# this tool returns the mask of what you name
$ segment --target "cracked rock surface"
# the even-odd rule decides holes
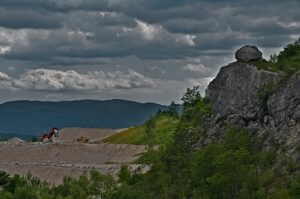
[[[272,72],[258,69],[251,61],[262,59],[261,53],[257,47],[249,46],[244,46],[236,52],[236,57],[238,61],[230,64],[221,68],[217,76],[209,85],[207,91],[207,95],[211,101],[213,114],[210,127],[207,132],[207,139],[202,143],[208,143],[223,133],[223,129],[222,124],[225,122],[235,126],[246,128],[252,133],[264,138],[263,149],[271,149],[279,150],[284,147],[284,152],[293,156],[293,158],[300,162],[300,157],[297,149],[300,145],[300,75],[296,73],[292,76],[287,77],[282,73]],[[258,93],[263,87],[266,94],[265,98],[259,97]],[[272,85],[272,90],[266,86]]]

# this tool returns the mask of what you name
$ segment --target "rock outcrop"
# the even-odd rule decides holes
[[[222,67],[215,79],[209,85],[207,91],[207,95],[211,101],[213,115],[211,127],[208,130],[207,137],[210,139],[222,134],[223,129],[222,124],[227,123],[231,125],[245,128],[259,136],[264,138],[263,148],[267,149],[276,147],[276,150],[282,150],[286,153],[293,156],[297,161],[300,161],[299,153],[296,153],[300,145],[300,75],[296,74],[288,78],[282,73],[277,73],[258,69],[253,62],[262,59],[262,55],[256,46],[244,46],[236,52],[237,62],[229,64],[228,66]]]
[[[226,117],[231,115],[236,114],[243,116],[247,120],[255,119],[258,113],[257,106],[257,95],[258,89],[269,83],[276,84],[281,80],[283,76],[282,74],[274,73],[268,71],[258,70],[253,64],[247,63],[236,62],[226,66],[221,69],[217,76],[209,85],[207,90],[207,94],[211,100],[213,112],[217,117]]]
[[[285,83],[281,85],[280,86],[269,98],[267,102],[268,109],[270,114],[274,119],[277,126],[281,124],[286,123],[286,125],[292,125],[300,121],[300,76],[296,75],[294,75]]]
[[[274,138],[276,142],[280,145],[284,144],[288,153],[294,153],[300,145],[300,119],[299,115],[300,109],[300,76],[294,74],[288,81],[281,84],[276,90],[269,98],[267,102],[269,116],[274,122],[275,129],[274,134]]]

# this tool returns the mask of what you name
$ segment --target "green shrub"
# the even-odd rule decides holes
[[[13,194],[9,192],[0,192],[0,198],[3,199],[13,199]]]
[[[201,97],[199,86],[196,86],[191,89],[188,88],[184,95],[182,99],[184,108],[183,107],[183,112],[181,118],[181,122],[179,123],[183,124],[184,123],[185,125],[194,126],[199,125],[199,122],[211,115],[211,105],[209,99],[206,97]]]
[[[291,44],[289,44],[277,55],[272,55],[270,59],[270,61],[264,60],[256,61],[252,62],[259,70],[263,70],[275,72],[283,72],[288,75],[291,75],[297,73],[300,69],[300,39],[295,42]]]
[[[24,186],[20,186],[16,188],[15,193],[13,198],[16,199],[38,199],[38,197],[35,189],[26,185]]]
[[[251,63],[253,64],[260,70],[262,70],[274,72],[279,72],[281,71],[279,67],[276,63],[262,59],[264,60],[255,61]]]
[[[294,44],[289,44],[285,47],[283,51],[280,52],[277,58],[277,64],[281,70],[287,73],[288,74],[292,74],[297,72],[300,68],[300,38],[299,40],[293,43]]]

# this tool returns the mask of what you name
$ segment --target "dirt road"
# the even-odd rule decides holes
[[[119,132],[118,130],[101,128],[81,128],[74,127],[70,128],[64,128],[60,130],[60,132],[59,141],[66,142],[72,142],[76,139],[80,138],[82,135],[90,140],[96,140],[99,142],[108,137]]]

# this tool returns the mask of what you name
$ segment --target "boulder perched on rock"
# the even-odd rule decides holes
[[[240,62],[249,63],[247,62],[260,60],[262,59],[262,55],[261,51],[255,46],[247,45],[242,47],[238,50],[237,50],[235,55],[236,59]]]

